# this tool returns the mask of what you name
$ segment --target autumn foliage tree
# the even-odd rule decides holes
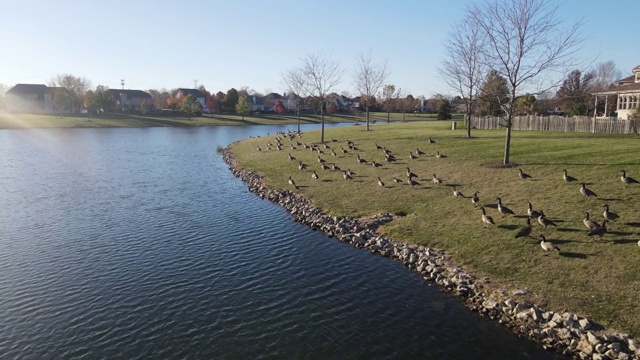
[[[191,120],[191,116],[201,110],[201,106],[197,99],[193,94],[189,94],[181,99],[179,107],[180,111],[184,112],[188,115],[188,119]]]
[[[277,99],[274,105],[274,112],[280,115],[284,114],[286,111],[286,109],[284,105],[283,104],[281,99]]]
[[[242,116],[242,120],[244,121],[244,116],[250,113],[252,109],[252,105],[248,102],[246,97],[245,96],[241,96],[238,100],[235,106],[235,111]]]
[[[563,82],[556,94],[556,98],[557,98],[561,107],[572,116],[580,116],[587,115],[591,99],[591,95],[596,77],[595,72],[588,72],[584,74],[579,70],[573,70]]]

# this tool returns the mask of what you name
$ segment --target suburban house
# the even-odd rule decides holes
[[[13,112],[44,113],[53,112],[53,89],[43,84],[18,84],[6,92],[5,97],[7,110]]]
[[[278,100],[284,101],[284,97],[281,95],[277,93],[270,93],[262,97],[261,101],[264,108],[263,112],[264,111],[274,111],[275,105]]]
[[[142,103],[146,100],[146,105],[147,103],[150,107],[153,105],[153,101],[151,95],[144,91],[140,90],[109,89],[106,91],[111,95],[115,102],[116,108],[124,112],[127,111],[140,111]]]
[[[632,69],[633,75],[619,80],[617,85],[611,87],[606,91],[594,93],[596,104],[599,98],[605,97],[605,103],[608,103],[610,95],[617,95],[617,105],[616,109],[618,118],[621,119],[627,120],[632,112],[639,106],[640,96],[640,65]]]
[[[246,98],[247,102],[252,106],[252,112],[255,112],[266,111],[267,105],[266,107],[263,103],[263,99],[261,97],[254,95],[248,95]],[[271,107],[272,111],[273,107]]]
[[[206,105],[206,97],[204,93],[197,89],[179,88],[176,96],[176,100],[180,100],[180,99],[189,95],[194,95],[204,111],[208,113],[208,109]]]

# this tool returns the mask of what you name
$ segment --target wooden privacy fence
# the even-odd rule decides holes
[[[615,134],[638,134],[639,121],[629,120],[624,120],[612,118],[599,118],[595,119],[585,116],[565,117],[556,115],[546,116],[529,115],[527,116],[518,116],[513,118],[512,126],[512,130],[556,131],[563,132],[585,132]],[[488,117],[471,117],[471,123],[474,128],[481,129],[505,129],[500,124],[506,123],[499,117],[490,116]]]

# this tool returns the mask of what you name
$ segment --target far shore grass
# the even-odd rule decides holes
[[[297,116],[290,114],[267,114],[247,115],[243,117],[239,115],[215,114],[205,114],[201,116],[193,116],[190,120],[187,116],[154,114],[147,115],[123,114],[102,114],[98,115],[74,114],[26,114],[0,113],[0,129],[27,128],[86,128],[109,127],[181,127],[204,126],[267,125],[288,124],[297,124]],[[342,123],[346,122],[359,123],[365,123],[364,113],[356,115],[330,114],[325,116],[325,123]],[[404,117],[405,121],[415,121],[434,120],[437,115],[422,113],[407,113]],[[300,118],[301,124],[318,124],[320,120],[317,114],[305,114]],[[370,113],[370,121],[378,123],[387,121],[387,113]],[[390,121],[402,121],[404,115],[400,113],[390,113]]]
[[[451,122],[430,121],[386,124],[377,123],[367,132],[363,126],[332,128],[326,131],[325,139],[336,139],[327,143],[338,155],[334,156],[321,145],[319,131],[304,133],[300,139],[283,138],[284,150],[267,150],[268,143],[275,144],[275,136],[249,139],[230,145],[241,166],[261,174],[270,187],[294,190],[287,182],[289,175],[295,180],[301,192],[329,214],[357,217],[389,212],[400,216],[379,230],[403,241],[445,249],[452,258],[481,278],[488,276],[494,289],[529,289],[532,300],[548,309],[556,311],[566,310],[588,317],[609,330],[640,335],[640,313],[636,310],[640,295],[640,249],[638,245],[640,226],[640,184],[634,184],[627,188],[620,180],[620,171],[626,169],[627,175],[640,180],[639,137],[635,135],[615,135],[521,131],[513,133],[511,160],[534,178],[525,180],[519,179],[517,168],[496,168],[503,156],[504,130],[474,130],[470,139],[466,137],[460,121],[457,130],[451,130]],[[607,224],[609,231],[601,242],[590,238],[582,221],[586,210],[601,224],[605,204],[621,216],[619,221]],[[543,230],[534,218],[532,239],[513,239],[516,232],[525,225],[528,200],[556,224]],[[341,172],[321,171],[317,156],[344,169],[349,168],[357,174],[352,181],[345,181]],[[599,196],[586,198],[580,194],[580,183],[566,183],[561,177],[564,168]],[[482,225],[480,208],[471,203],[471,194],[479,192],[480,202],[497,225],[486,228]],[[540,233],[560,247],[563,251],[546,255],[540,246]],[[375,144],[388,148],[398,158],[396,163],[387,163]],[[406,167],[418,175],[421,186],[410,187],[407,183]],[[517,215],[502,217],[497,210],[497,197]],[[308,144],[318,144],[324,155],[296,145],[296,141]],[[427,153],[414,160],[408,157],[419,149]],[[453,185],[464,194],[464,198],[453,197]],[[353,141],[359,150],[348,150],[346,140]],[[309,170],[299,171],[298,160],[308,165]],[[431,182],[433,174],[443,180],[442,185]],[[356,154],[367,160],[368,164],[358,164]],[[436,151],[446,154],[447,158],[435,158]],[[320,179],[312,179],[311,170],[316,170]],[[385,188],[378,186],[377,176],[385,182]],[[393,176],[405,181],[401,184],[393,183]],[[384,165],[377,168],[370,164],[374,160]],[[428,136],[433,136],[436,144],[428,144]],[[342,154],[341,148],[347,149],[349,154]],[[291,162],[287,153],[297,159]]]

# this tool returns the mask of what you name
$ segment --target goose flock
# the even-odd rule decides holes
[[[306,150],[316,153],[316,159],[319,164],[318,168],[324,172],[328,171],[342,173],[342,178],[346,181],[351,181],[357,176],[349,167],[367,166],[377,168],[394,168],[399,165],[393,164],[398,160],[407,160],[406,165],[421,158],[430,157],[444,159],[448,157],[438,150],[431,155],[417,147],[415,151],[409,151],[408,157],[403,159],[397,158],[390,149],[375,142],[375,150],[380,152],[380,162],[373,158],[366,159],[359,153],[360,149],[352,140],[345,140],[338,146],[339,141],[333,138],[329,143],[319,144],[299,143],[303,133],[291,132],[286,133],[280,132],[275,136],[275,144],[268,142],[265,149],[279,151],[285,148],[284,141],[290,141],[289,148],[293,151],[301,151]],[[532,220],[538,223],[542,233],[550,227],[558,228],[557,222],[547,217],[542,209],[534,209],[531,201],[527,202],[527,212],[519,215],[515,211],[504,205],[501,197],[496,197],[497,204],[482,204],[479,197],[480,191],[474,191],[472,196],[468,197],[472,203],[481,213],[480,220],[484,228],[496,227],[496,222],[492,216],[486,212],[485,206],[497,209],[501,221],[510,216],[522,217],[526,218],[526,224],[515,232],[512,238],[537,239],[531,235],[534,231]],[[607,223],[614,223],[622,217],[618,214],[611,211],[608,204],[603,204],[602,225],[593,219],[588,211],[584,212],[583,223],[587,230],[586,235],[594,241],[603,239],[607,233]],[[414,172],[410,166],[405,166],[406,171],[399,175],[400,171],[388,180],[397,186],[408,185],[412,188],[419,188],[423,185],[417,180],[427,180]],[[576,191],[586,198],[598,198],[597,194],[587,187],[587,183],[571,176],[565,168],[562,172],[562,178],[565,183],[571,184],[576,183],[581,185]],[[546,255],[553,251],[560,252],[559,247],[540,233],[537,238]],[[640,183],[639,181],[627,175],[627,170],[621,170],[619,174],[620,180],[626,188]],[[304,160],[305,156],[295,156],[290,152],[286,155],[291,162],[297,162],[298,169],[303,172],[308,171],[309,166],[299,159]],[[518,168],[517,177],[527,183],[535,180],[534,175],[524,172],[523,168]],[[376,174],[370,181],[382,188],[388,188],[382,177]],[[300,185],[294,180],[293,175],[288,175],[288,185],[299,191]],[[441,185],[446,181],[432,173],[431,182],[437,186]],[[454,198],[467,198],[456,187],[452,185]],[[316,170],[311,169],[311,181],[321,178]],[[433,147],[437,142],[430,136],[426,141],[426,146]],[[335,160],[327,161],[324,149]],[[257,151],[264,151],[262,147],[256,146]],[[361,176],[358,181],[369,181]],[[340,156],[334,151],[333,147],[339,150]],[[342,170],[338,162],[348,170]],[[367,157],[373,156],[369,152]]]

